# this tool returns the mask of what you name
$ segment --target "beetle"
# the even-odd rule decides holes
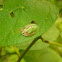
[[[22,35],[27,36],[31,36],[35,34],[37,31],[38,33],[39,28],[38,25],[34,24],[29,24],[25,26],[21,29]]]

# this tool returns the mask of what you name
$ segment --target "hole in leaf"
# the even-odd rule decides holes
[[[11,11],[10,15],[13,19],[14,16],[14,13],[12,12]]]
[[[34,21],[32,21],[30,22],[36,24],[36,22]]]
[[[0,5],[0,10],[2,10],[3,9],[3,5]]]

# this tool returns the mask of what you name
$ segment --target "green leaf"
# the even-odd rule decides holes
[[[18,55],[14,54],[8,57],[8,58],[10,62],[17,62],[18,58]],[[25,60],[23,59],[19,62],[25,62]]]
[[[12,21],[14,20],[9,16],[7,11],[0,11],[0,39],[1,45],[3,45],[8,42],[7,38],[5,42],[5,40],[3,41],[4,38],[6,38],[13,27],[15,23],[16,20]]]
[[[62,37],[60,35],[55,41],[55,42],[59,42],[58,43],[62,44]]]
[[[39,50],[44,48],[48,46],[50,45],[43,42],[41,42],[43,41],[39,39],[30,49],[31,50]],[[23,43],[17,45],[18,48],[25,50],[30,44],[33,40],[29,40],[31,41],[27,41]]]
[[[62,0],[44,0],[50,2],[54,4],[60,9],[62,9]]]
[[[57,20],[56,24],[55,22],[56,26],[60,32],[60,36],[62,37],[62,18],[60,16]]]
[[[6,0],[4,6],[4,10],[6,10],[10,12],[13,10],[19,8],[17,7],[21,7],[22,3],[22,0],[17,0],[19,1],[15,0],[10,1],[12,0]]]
[[[4,10],[8,12],[2,13],[5,11],[0,11],[2,14],[0,14],[0,19],[1,19],[0,23],[1,21],[0,28],[1,26],[0,30],[2,30],[0,33],[0,38],[1,36],[0,41],[0,46],[6,46],[15,45],[25,42],[32,40],[43,33],[47,31],[52,25],[53,24],[54,24],[57,18],[58,14],[58,9],[52,4],[47,2],[34,0],[35,1],[31,0],[24,0],[18,1],[14,0],[10,1],[11,0],[6,0],[4,6]],[[21,28],[27,25],[28,24],[29,24],[33,21],[37,22],[36,23],[39,27],[39,31],[34,35],[30,37],[26,37],[21,34],[21,30],[20,32],[17,31],[21,29],[19,28]],[[11,18],[9,12],[12,12],[13,10],[13,14],[15,16]],[[4,20],[7,20],[5,23]],[[7,15],[6,17],[6,13],[8,13]],[[3,17],[4,15],[4,19]]]
[[[56,25],[60,32],[62,32],[62,18],[60,16],[57,20]]]
[[[9,53],[14,53],[15,51],[13,47],[11,46],[9,47],[5,47],[5,51]]]
[[[3,62],[8,62],[6,61],[11,62],[17,62],[18,58],[18,55],[14,54],[12,55],[10,55],[4,59],[1,59],[0,61]],[[26,62],[23,58],[20,62]]]
[[[50,47],[54,49],[57,53],[59,53],[60,56],[62,56],[62,47],[61,47],[54,45],[50,45]],[[54,42],[55,42],[61,45],[62,43],[62,39],[60,35]]]
[[[3,0],[0,0],[0,5],[2,5],[3,4]]]
[[[62,32],[60,33],[61,35],[60,36],[62,37]]]
[[[62,9],[62,0],[59,0],[55,2],[56,6],[60,9]]]
[[[49,48],[44,48],[44,49],[32,51],[27,52],[27,53],[24,58],[26,58],[24,59],[28,62],[62,62],[62,58],[59,56],[60,55],[51,49]]]
[[[14,54],[8,57],[8,58],[10,62],[16,62],[18,58],[18,55]]]
[[[42,35],[42,37],[46,40],[51,41],[55,41],[58,37],[60,33],[59,32],[59,31],[55,25],[53,25],[47,32]]]

